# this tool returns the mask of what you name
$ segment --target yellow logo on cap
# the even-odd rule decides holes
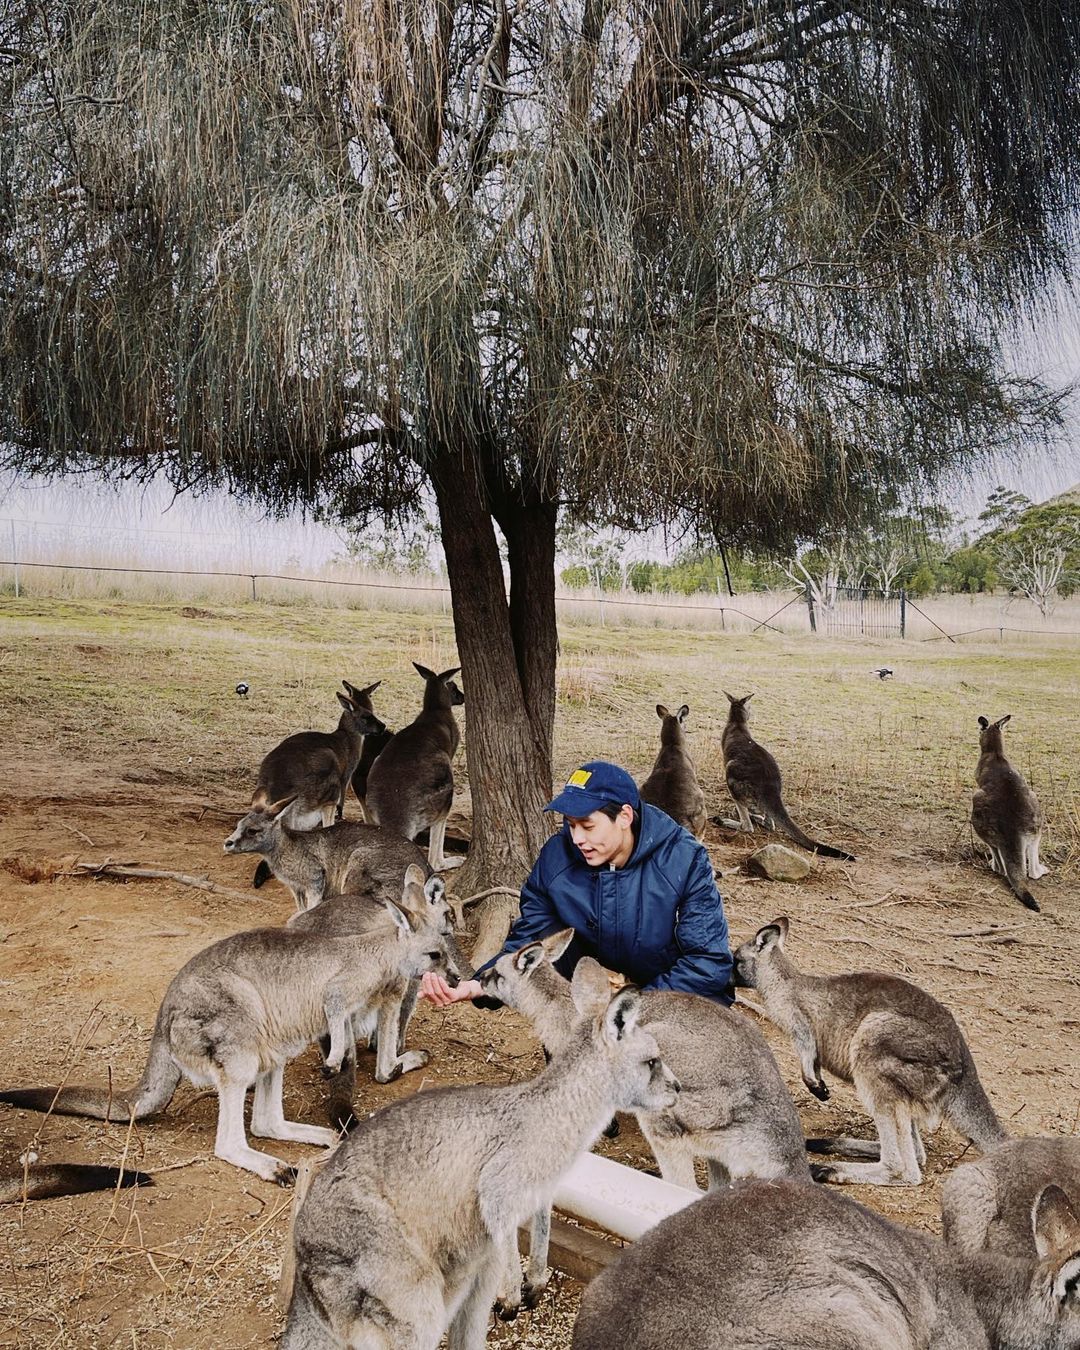
[[[591,772],[583,769],[578,769],[571,774],[567,781],[567,786],[579,787],[584,787],[592,776]]]

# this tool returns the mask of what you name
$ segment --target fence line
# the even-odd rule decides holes
[[[226,570],[116,566],[29,561],[16,557],[0,561],[0,567],[15,568],[16,597],[19,593],[19,572],[28,568],[59,571],[117,574],[220,578],[251,581],[251,599],[258,601],[258,581],[449,596],[450,586],[418,585],[400,582],[365,581]],[[799,591],[764,619],[735,606],[686,602],[674,604],[665,603],[662,595],[638,600],[608,597],[601,592],[594,596],[557,595],[557,603],[616,607],[666,610],[677,614],[696,611],[719,615],[721,631],[726,631],[726,614],[735,615],[754,625],[752,633],[764,628],[779,633],[784,632],[770,622],[805,596]],[[1009,633],[1056,637],[1080,637],[1080,630],[1033,628],[994,624],[950,633],[907,597],[905,602],[940,633],[919,639],[923,642],[947,640],[988,632]],[[808,632],[814,631],[811,608]],[[848,636],[841,631],[829,636]]]

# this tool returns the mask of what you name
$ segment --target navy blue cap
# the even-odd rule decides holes
[[[557,811],[574,818],[582,818],[607,805],[621,806],[628,803],[636,810],[640,810],[640,794],[634,779],[621,767],[606,761],[591,761],[584,764],[570,775],[562,791],[544,807],[544,811]]]

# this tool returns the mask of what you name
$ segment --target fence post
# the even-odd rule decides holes
[[[906,589],[900,588],[900,636],[902,640],[906,637]]]
[[[14,579],[15,597],[20,598],[20,584],[19,561],[17,546],[16,524],[14,519],[10,519],[10,523],[12,542],[12,555],[14,567]]]
[[[252,600],[257,601],[256,588],[256,575],[251,575]]]
[[[808,581],[805,586],[805,594],[809,617],[810,627],[812,633],[817,633],[817,628],[813,595],[812,589]]]
[[[604,606],[602,576],[598,564],[595,570],[597,584],[599,607],[600,623],[602,627],[606,627]]]

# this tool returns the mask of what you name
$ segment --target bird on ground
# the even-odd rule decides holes
[[[885,666],[878,668],[874,668],[870,673],[876,674],[882,681],[893,676],[894,672],[892,668]]]
[[[249,684],[245,681],[239,681],[235,687],[236,694],[242,698],[246,698],[250,690]]]

